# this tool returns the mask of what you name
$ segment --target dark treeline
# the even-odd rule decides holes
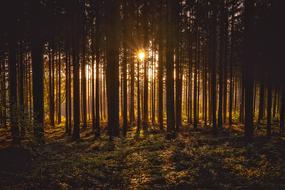
[[[19,143],[29,131],[27,126],[32,126],[34,136],[40,142],[44,142],[44,129],[46,125],[54,126],[58,125],[65,126],[66,133],[76,140],[80,138],[80,130],[91,127],[95,136],[99,137],[106,127],[111,140],[115,136],[124,135],[132,128],[136,128],[137,133],[153,128],[166,129],[169,137],[173,137],[178,131],[189,125],[195,128],[211,126],[215,135],[223,128],[236,126],[243,128],[246,140],[252,140],[255,131],[265,127],[269,138],[272,133],[272,125],[278,121],[281,133],[284,129],[285,95],[282,37],[284,33],[280,20],[284,17],[282,0],[119,0],[11,0],[1,2],[0,11],[0,127],[10,127],[14,143]]]

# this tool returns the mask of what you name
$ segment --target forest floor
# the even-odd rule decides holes
[[[270,141],[262,135],[256,136],[253,143],[245,144],[241,132],[231,129],[221,131],[217,137],[213,136],[210,128],[186,129],[179,133],[175,139],[166,139],[164,133],[152,130],[147,134],[141,134],[138,139],[133,132],[129,132],[126,138],[115,138],[113,142],[109,141],[106,135],[96,140],[89,130],[82,131],[80,142],[73,142],[65,136],[63,127],[46,129],[46,144],[41,146],[25,143],[20,147],[13,147],[9,146],[0,148],[0,189],[30,189],[136,189],[255,189],[285,189],[285,138],[274,135]],[[3,134],[4,129],[0,129]]]

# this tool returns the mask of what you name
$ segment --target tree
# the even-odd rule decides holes
[[[245,40],[244,44],[245,49],[244,54],[244,60],[243,69],[244,73],[245,103],[245,137],[247,141],[251,141],[253,137],[253,88],[254,84],[253,73],[253,61],[252,57],[253,47],[252,41],[254,22],[253,24],[253,19],[254,17],[252,15],[254,7],[254,1],[249,0],[245,0],[245,32],[244,30]]]
[[[177,5],[178,1],[167,0],[167,30],[167,38],[166,59],[166,83],[167,103],[167,132],[171,134],[172,133],[174,133],[175,121],[174,99],[174,51],[174,47],[176,40],[174,36],[176,29],[175,30],[176,23],[174,22],[176,22],[175,18],[177,13],[177,8],[176,3]]]
[[[79,87],[80,82],[79,78],[80,72],[80,67],[79,50],[79,46],[80,32],[78,28],[78,26],[80,23],[78,10],[74,10],[75,14],[71,17],[73,17],[72,24],[73,35],[72,38],[72,50],[73,70],[73,123],[74,121],[73,128],[73,132],[72,136],[73,140],[78,140],[80,137],[80,91]],[[76,2],[74,6],[79,6]]]
[[[17,58],[16,49],[16,45],[15,32],[13,32],[15,26],[11,25],[11,30],[9,34],[9,51],[8,58],[9,62],[8,66],[9,74],[9,99],[10,107],[11,127],[11,131],[13,139],[13,143],[17,144],[20,143],[20,139],[19,128],[17,122],[17,116],[18,118],[17,112],[18,108],[17,99],[17,69],[16,56]]]
[[[282,134],[284,131],[284,124],[285,108],[285,91],[283,86],[281,87],[282,91],[281,98],[282,96],[281,100],[281,104],[280,117],[280,130]]]
[[[101,7],[99,1],[97,1],[97,10],[95,15],[96,19],[96,23],[95,40],[95,44],[96,42],[94,49],[95,47],[96,65],[96,77],[95,88],[96,92],[95,97],[96,97],[95,104],[96,108],[95,109],[95,136],[98,137],[99,137],[101,132],[100,129],[100,121],[101,117],[100,116],[100,109],[99,111],[100,103],[100,83],[99,78],[100,72],[99,74],[100,62],[100,37],[101,37],[100,33],[101,19],[101,15],[99,11],[100,7]],[[94,64],[93,67],[92,69],[94,69]],[[94,71],[93,72],[94,74]],[[94,75],[93,76],[94,78]],[[93,84],[94,86],[94,83]]]
[[[272,79],[269,79],[268,89],[267,98],[267,137],[270,138],[271,136],[271,128],[272,112],[272,85],[270,80]]]
[[[211,94],[212,98],[211,100],[212,108],[211,108],[213,127],[214,133],[217,133],[216,116],[216,52],[217,46],[216,48],[217,43],[216,41],[217,35],[216,37],[217,28],[216,30],[217,20],[217,9],[216,5],[215,5],[212,0],[212,5],[213,13],[211,21],[212,21],[211,26],[211,34],[210,38],[212,50],[211,53],[211,63],[212,61],[211,68]]]
[[[33,13],[34,17],[33,18],[33,22],[32,34],[33,34],[31,51],[32,59],[32,70],[33,76],[32,74],[33,90],[33,104],[34,124],[34,128],[35,136],[37,140],[39,143],[43,143],[44,141],[44,94],[43,79],[44,75],[43,58],[43,50],[42,27],[42,22],[39,15],[41,15],[41,3],[34,0],[33,3],[35,9]]]
[[[160,130],[163,130],[164,126],[163,128],[163,84],[164,66],[164,60],[163,62],[164,54],[163,56],[164,49],[164,42],[163,44],[164,34],[163,30],[164,28],[164,19],[162,4],[162,0],[161,2],[160,9],[159,18],[163,19],[162,20],[159,25],[158,43],[159,43],[158,67],[158,113],[159,111],[158,116],[159,126]]]
[[[126,136],[128,126],[128,122],[127,113],[128,115],[127,102],[128,93],[127,84],[127,65],[128,51],[126,43],[127,43],[127,21],[128,17],[127,12],[127,1],[125,0],[123,2],[123,12],[124,16],[123,25],[123,61],[122,65],[123,79],[123,98],[123,135]]]
[[[108,103],[107,101],[108,107],[108,132],[111,140],[115,136],[119,136],[119,36],[118,31],[119,27],[118,23],[119,15],[119,2],[115,0],[107,0],[105,5],[107,28],[106,35],[107,51],[106,55],[107,59],[106,75],[107,79],[107,95]]]

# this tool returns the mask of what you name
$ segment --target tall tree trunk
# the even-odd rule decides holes
[[[59,45],[58,54],[58,119],[57,123],[60,124],[61,122],[61,56],[60,47]]]
[[[69,81],[68,86],[68,106],[69,104],[68,108],[69,118],[68,117],[69,121],[67,122],[69,122],[68,135],[71,135],[72,125],[72,99],[71,95],[72,91],[71,86],[72,81],[71,74],[71,53],[72,52],[68,51],[68,61],[69,65],[68,70],[68,77]]]
[[[136,133],[139,134],[140,134],[141,126],[141,110],[140,99],[141,101],[140,94],[140,74],[139,59],[137,62],[137,129]]]
[[[98,137],[99,137],[101,133],[100,128],[100,119],[101,121],[100,112],[100,80],[100,75],[99,71],[100,65],[100,51],[99,47],[100,33],[98,26],[97,25],[96,34],[96,40],[95,40],[97,43],[95,47],[96,63],[96,79],[95,81],[96,85],[95,89],[96,93],[95,98],[96,98],[95,103],[96,108],[95,109],[95,136]],[[98,25],[100,21],[98,17],[97,18],[97,23]]]
[[[167,47],[166,54],[167,58],[166,63],[166,85],[167,105],[167,131],[168,133],[172,133],[174,132],[175,124],[175,120],[174,101],[174,79],[173,75],[174,69],[174,41],[175,43],[174,34],[174,30],[173,26],[175,23],[175,4],[178,2],[171,0],[167,0],[168,25],[167,30]]]
[[[204,125],[206,128],[207,124],[207,120],[208,120],[207,116],[208,116],[207,112],[207,108],[208,104],[207,99],[208,96],[207,95],[208,91],[207,93],[207,82],[208,78],[207,73],[207,59],[206,61],[207,57],[206,59],[207,56],[205,55],[206,57],[204,59],[204,65],[203,80],[203,109]]]
[[[86,42],[85,29],[83,29],[83,36],[82,53],[82,59],[81,70],[81,74],[82,90],[82,110],[83,128],[86,129],[87,127],[87,93],[86,88],[87,90],[86,79]],[[84,25],[83,27],[85,27]]]
[[[225,34],[226,28],[225,22],[226,18],[224,0],[220,0],[220,20],[220,41],[219,60],[219,97],[218,116],[218,127],[221,128],[222,128],[223,122],[223,104],[225,104],[227,103],[222,100],[225,100],[224,96],[226,96],[226,92],[225,92],[224,88],[227,88],[223,85],[225,84],[224,80],[226,80],[224,72],[226,69],[225,70],[226,57],[225,52],[226,46],[225,39],[227,34]]]
[[[155,108],[156,102],[155,104],[156,94],[156,83],[155,68],[156,70],[155,66],[154,55],[154,50],[152,50],[152,63],[151,61],[152,69],[152,99],[151,97],[152,105],[152,125],[154,126],[156,121],[155,114]]]
[[[1,88],[0,86],[1,90],[1,104],[2,106],[0,107],[1,111],[2,118],[2,122],[1,126],[6,127],[6,122],[7,124],[6,119],[6,81],[5,72],[6,68],[4,60],[3,63],[1,60],[0,65],[1,70],[0,68],[1,78],[0,82]]]
[[[217,133],[216,114],[216,104],[217,106],[216,99],[216,91],[217,93],[216,84],[216,64],[217,38],[217,32],[216,28],[217,22],[217,8],[215,4],[213,4],[213,11],[211,31],[212,35],[211,36],[211,41],[212,46],[211,59],[212,63],[211,70],[211,83],[212,89],[211,87],[212,98],[211,102],[212,106],[212,115],[213,129],[215,135]]]
[[[245,77],[243,73],[242,72],[242,77],[240,78],[242,78],[240,82],[240,116],[239,120],[240,118],[240,123],[244,123],[245,111],[245,81],[244,77]]]
[[[142,25],[143,23],[144,40],[143,38],[144,43],[143,45],[146,52],[146,57],[143,64],[144,66],[144,80],[143,101],[143,129],[146,130],[148,129],[149,115],[149,109],[148,111],[149,103],[149,92],[148,88],[149,84],[148,85],[149,80],[148,71],[149,63],[148,58],[149,56],[147,51],[149,42],[148,44],[149,39],[148,34],[148,11],[149,7],[147,2],[145,0],[144,5],[144,7],[142,12],[143,16],[143,18]]]
[[[66,66],[65,71],[65,116],[65,132],[67,135],[70,127],[71,127],[69,121],[69,117],[71,116],[69,110],[69,106],[72,106],[69,103],[70,94],[68,86],[70,82],[69,73],[70,62],[68,52],[68,47],[66,44],[65,49],[65,62]],[[66,43],[68,43],[67,41]]]
[[[44,141],[44,85],[43,87],[44,83],[43,84],[44,78],[44,74],[43,53],[43,41],[42,41],[39,27],[41,21],[37,18],[33,18],[35,19],[33,34],[32,45],[31,55],[32,53],[32,68],[33,100],[33,104],[34,126],[34,130],[35,136],[36,138],[39,143],[43,143]],[[41,6],[38,4],[37,2],[37,6]]]
[[[276,88],[274,92],[274,96],[273,111],[273,120],[276,116],[277,110],[278,98],[278,94],[279,94],[277,89]]]
[[[23,42],[20,42],[19,46],[19,61],[18,78],[18,82],[19,100],[19,119],[22,124],[21,124],[20,128],[21,132],[21,136],[24,136],[25,134],[25,128],[27,124],[26,125],[25,114],[24,96],[24,89],[25,91],[24,84],[24,80],[25,82],[24,75],[25,70],[24,63],[23,46]]]
[[[122,96],[123,100],[123,134],[125,137],[127,132],[128,126],[128,120],[127,115],[128,117],[127,100],[128,95],[127,92],[128,94],[127,87],[127,55],[128,57],[126,46],[125,44],[124,53],[123,70],[123,98]]]
[[[8,67],[9,73],[8,71],[9,85],[9,100],[10,106],[9,108],[10,112],[11,134],[12,132],[13,143],[17,144],[20,143],[20,136],[19,129],[17,121],[18,120],[17,115],[18,117],[17,110],[18,112],[17,97],[17,65],[16,61],[17,56],[16,47],[16,42],[15,37],[12,32],[9,35],[9,47],[8,58],[9,64],[8,62]]]
[[[127,101],[128,97],[127,84],[127,61],[128,57],[127,40],[127,1],[125,0],[123,2],[123,12],[124,16],[123,25],[123,55],[122,72],[123,77],[122,75],[123,84],[122,82],[123,90],[122,88],[123,96],[123,118],[123,135],[126,136],[128,125],[128,117],[127,119],[128,114]]]
[[[267,97],[267,137],[270,138],[271,136],[271,129],[272,113],[272,84],[269,78],[268,92]]]
[[[130,111],[129,109],[130,121],[132,127],[134,125],[135,115],[134,110],[135,112],[134,106],[135,102],[134,98],[134,94],[135,86],[134,88],[135,79],[135,75],[134,77],[135,73],[134,64],[135,64],[134,62],[134,58],[131,58],[130,69],[131,81],[130,98]]]
[[[229,99],[229,126],[232,127],[233,121],[233,109],[234,91],[234,78],[233,74],[234,56],[234,45],[235,37],[234,33],[235,28],[234,23],[235,25],[234,13],[233,8],[234,10],[234,4],[232,4],[232,8],[231,29],[230,28],[231,32],[230,49],[230,56],[229,61],[230,61],[229,65],[230,69],[229,74],[230,82]]]
[[[54,126],[54,73],[53,75],[54,71],[54,47],[53,43],[54,44],[53,40],[51,40],[51,48],[53,49],[49,49],[49,113],[50,125],[53,126]]]
[[[108,131],[111,140],[115,136],[119,136],[119,77],[119,35],[118,33],[119,23],[118,19],[120,18],[119,11],[119,1],[115,0],[106,0],[106,8],[107,30],[106,34],[107,40],[107,65],[106,72],[107,82],[108,116]]]
[[[283,85],[281,88],[281,102],[280,117],[280,132],[283,133],[284,131],[284,125],[285,109],[285,91]]]
[[[97,42],[95,38],[92,38],[91,45],[91,49],[92,53],[91,58],[91,111],[92,129],[94,133],[95,131],[95,125],[96,121],[95,112],[95,76],[96,78],[95,71],[95,46]],[[91,30],[91,35],[94,36],[95,36],[95,27],[96,26],[92,25]],[[94,18],[93,23],[95,19]],[[97,63],[96,66],[97,68]],[[97,21],[97,17],[96,20]],[[95,23],[97,24],[97,22]]]
[[[261,80],[259,90],[259,108],[258,121],[258,125],[262,124],[261,123],[262,118],[263,120],[264,114],[264,98],[265,96],[264,91],[265,93],[264,86],[264,82],[262,78]]]
[[[228,42],[229,44],[228,37],[228,29],[229,25],[228,20],[228,10],[225,4],[225,1],[223,0],[222,5],[223,5],[222,10],[222,20],[224,27],[223,25],[223,30],[221,31],[223,35],[224,41],[223,54],[224,52],[223,65],[223,75],[224,73],[223,80],[223,123],[226,123],[227,115],[227,109],[228,91],[227,93],[228,87],[227,83],[228,75]]]
[[[198,89],[198,82],[199,84],[198,75],[198,64],[199,60],[198,56],[199,52],[199,47],[198,42],[199,44],[198,35],[199,37],[198,30],[198,23],[196,23],[196,38],[195,36],[196,43],[195,56],[195,60],[194,77],[194,91],[193,98],[194,98],[193,102],[194,118],[194,128],[197,128],[198,124],[198,106],[199,106],[197,102],[198,97],[197,93]]]
[[[149,116],[148,111],[148,98],[149,100],[148,95],[148,62],[146,59],[144,62],[144,88],[143,92],[144,92],[143,98],[144,96],[143,107],[143,129],[146,130],[148,129]]]
[[[180,45],[181,45],[180,40],[181,42],[180,31],[180,19],[181,19],[179,15],[175,15],[175,19],[174,17],[177,27],[174,29],[176,30],[175,32],[177,36],[177,39],[174,45],[175,45],[176,61],[176,85],[176,103],[175,101],[176,109],[176,113],[175,111],[176,117],[176,130],[179,131],[179,130],[182,125],[182,82],[183,70],[181,62],[182,59]],[[177,12],[181,9],[180,6],[179,2],[176,2],[176,6]]]
[[[189,94],[188,103],[188,108],[189,112],[188,123],[191,124],[192,124],[193,120],[192,119],[192,102],[193,98],[192,83],[193,85],[192,80],[192,74],[193,70],[192,69],[193,65],[192,60],[192,40],[191,42],[189,38],[189,40],[188,51],[189,52],[188,55],[189,62],[188,69],[188,74],[189,72],[188,79],[189,83],[188,90],[188,96]],[[189,37],[190,38],[191,38],[190,34]]]
[[[254,85],[253,72],[254,67],[253,66],[253,62],[251,58],[252,56],[252,47],[253,25],[253,15],[252,15],[254,7],[254,2],[251,0],[245,0],[245,50],[244,54],[245,58],[243,67],[245,83],[245,137],[247,141],[251,141],[253,137],[253,89]]]
[[[163,128],[163,76],[164,72],[163,51],[163,44],[164,46],[163,39],[163,21],[162,21],[159,28],[159,37],[158,35],[159,41],[159,47],[158,71],[158,118],[159,126],[160,130],[163,130],[164,126]],[[163,19],[162,12],[162,10],[160,12],[160,18]],[[162,8],[162,4],[161,7]]]
[[[80,106],[80,68],[79,49],[79,42],[80,38],[79,29],[77,28],[79,23],[79,18],[78,13],[74,15],[73,26],[74,33],[73,38],[73,47],[72,51],[73,69],[73,117],[74,123],[73,128],[73,132],[72,136],[73,140],[79,140],[80,138],[80,111],[81,113]]]
[[[182,125],[182,75],[181,60],[180,56],[177,55],[181,52],[179,52],[179,44],[176,49],[177,49],[176,62],[176,130],[179,131],[179,130]]]

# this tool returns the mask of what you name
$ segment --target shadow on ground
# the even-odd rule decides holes
[[[78,142],[72,142],[69,137],[65,136],[62,128],[58,128],[52,132],[46,131],[47,143],[40,147],[36,146],[12,147],[7,147],[0,150],[0,183],[1,189],[183,189],[251,189],[255,188],[270,189],[285,189],[285,138],[275,136],[270,141],[263,137],[256,137],[255,143],[245,144],[240,133],[224,130],[217,136],[213,136],[210,129],[206,128],[195,130],[186,130],[179,133],[175,139],[166,139],[163,133],[153,131],[136,138],[134,132],[129,132],[126,138],[117,138],[111,143],[106,135],[98,139],[94,138],[91,131],[86,130],[81,134],[82,139]]]

